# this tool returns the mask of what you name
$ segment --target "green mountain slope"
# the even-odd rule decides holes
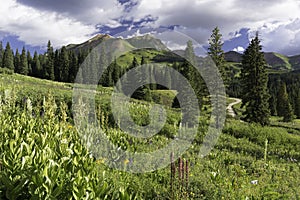
[[[125,39],[117,38],[107,35],[99,34],[84,43],[78,44],[71,44],[67,46],[67,49],[73,51],[78,52],[81,50],[85,51],[96,47],[104,41],[106,41],[106,45],[107,51],[118,51],[120,50],[128,52],[126,55],[121,55],[118,61],[121,66],[128,66],[132,61],[133,57],[136,57],[139,62],[143,56],[148,63],[150,62],[167,63],[182,62],[183,60],[182,56],[184,52],[183,50],[176,50],[172,52],[164,45],[162,41],[148,34],[141,36],[133,37]],[[269,70],[276,72],[282,72],[300,69],[300,55],[288,57],[284,55],[278,53],[272,52],[266,52],[264,54]],[[234,51],[230,51],[225,53],[225,60],[231,65],[238,66],[238,63],[241,63],[242,59],[242,54]]]
[[[296,63],[297,58],[296,56],[293,60],[293,62],[291,62],[291,58],[288,57],[278,53],[270,52],[265,52],[264,54],[266,61],[266,62],[270,69],[275,70],[293,70],[297,68]],[[242,54],[232,51],[230,51],[225,53],[225,59],[227,62],[240,63],[242,60]],[[300,62],[298,62],[298,69],[300,66]]]
[[[299,70],[300,68],[300,55],[297,55],[289,57],[289,61],[292,66],[294,70]]]

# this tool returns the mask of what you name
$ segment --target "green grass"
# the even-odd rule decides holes
[[[184,199],[300,199],[300,164],[300,119],[290,123],[281,122],[279,117],[271,117],[271,126],[267,127],[247,123],[234,119],[228,119],[215,147],[206,157],[202,158],[199,154],[208,119],[206,115],[203,116],[196,139],[182,157],[189,162],[188,186],[184,185],[177,177],[173,180],[175,191],[171,192],[170,166],[149,173],[133,174],[112,169],[106,165],[110,157],[103,155],[95,160],[90,157],[85,145],[79,141],[80,132],[75,128],[71,118],[66,118],[66,114],[70,115],[70,111],[59,102],[70,101],[72,94],[72,85],[54,82],[17,75],[0,74],[0,113],[0,199],[29,199],[35,195],[35,199],[97,199],[155,199]],[[122,149],[141,152],[149,152],[162,148],[171,141],[176,131],[176,125],[180,120],[180,113],[175,109],[165,106],[167,113],[167,122],[159,134],[147,139],[136,138],[117,128],[109,107],[112,88],[97,87],[96,99],[98,119],[109,140]],[[147,124],[149,120],[148,113],[151,103],[143,101],[133,100],[129,103],[131,117],[138,124]],[[163,105],[170,105],[172,99],[175,95],[173,91],[158,90],[153,93]],[[23,101],[24,95],[32,100],[32,109]],[[95,133],[93,127],[88,127],[85,133],[93,133],[101,139],[100,133]],[[120,158],[125,168],[132,162],[124,158]],[[239,104],[234,107],[240,116],[242,110]],[[7,98],[6,92],[10,90],[13,98]],[[55,103],[55,99],[63,96],[65,98]],[[44,108],[45,114],[40,116],[40,111]],[[255,179],[258,184],[251,184]],[[47,95],[50,90],[53,95]],[[36,114],[33,118],[32,111]]]
[[[285,56],[281,54],[277,53],[274,53],[275,55],[283,60],[287,69],[290,70],[292,70],[292,66],[289,62],[289,59]]]
[[[123,67],[127,67],[126,68],[131,65],[134,57],[137,59],[138,63],[141,63],[141,60],[143,56],[145,60],[148,63],[150,63],[153,58],[158,55],[162,55],[164,54],[160,51],[152,49],[144,49],[142,50],[134,50],[127,53],[125,54],[127,55],[121,55],[117,60],[118,64]]]

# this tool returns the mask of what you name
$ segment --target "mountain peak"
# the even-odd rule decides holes
[[[112,38],[110,35],[106,34],[96,34],[96,35],[92,37],[92,38],[88,40],[88,42],[92,42],[96,40],[99,40]]]

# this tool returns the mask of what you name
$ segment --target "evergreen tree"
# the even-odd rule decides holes
[[[134,69],[134,77],[130,77],[133,79],[129,80],[130,84],[130,87],[133,87],[137,85],[140,85],[142,81],[142,74],[139,70],[135,70],[139,65],[137,60],[135,56],[130,67],[130,69]],[[145,92],[145,87],[143,86],[139,86],[141,87],[137,88],[131,96],[133,98],[142,100],[143,98],[144,100]]]
[[[268,100],[269,102],[269,96],[267,86],[268,80],[268,76],[266,70],[266,64],[265,60],[264,55],[261,51],[262,48],[257,34],[248,47],[244,53],[242,59],[242,65],[241,78],[243,90],[242,101],[242,106],[246,106],[246,110],[244,113],[246,121],[250,122],[259,123],[262,125],[267,125],[270,123],[269,118],[270,114]]]
[[[98,76],[96,77],[100,77],[100,75],[101,73],[103,77],[105,73],[106,73],[108,72],[104,72],[103,69],[106,68],[107,70],[108,66],[108,60],[106,50],[104,44],[102,47],[101,45],[99,60],[99,67],[98,65],[96,71],[98,72]],[[109,80],[108,82],[110,82]]]
[[[286,88],[286,84],[283,82],[282,82],[278,92],[277,103],[277,112],[278,116],[279,116],[283,117],[283,121],[286,122],[291,122],[293,119],[293,110],[291,104],[290,105],[288,94]]]
[[[58,81],[62,81],[61,79],[61,75],[60,56],[59,50],[56,49],[54,53],[54,72],[55,80]]]
[[[195,68],[196,64],[196,58],[192,41],[188,41],[186,47],[184,56],[186,58],[184,62],[178,65],[178,69],[179,73],[185,77],[188,81],[194,90],[197,96],[200,105],[200,99],[202,98],[201,94],[201,90],[199,86],[202,85],[198,82],[197,81],[197,77],[199,74]],[[183,115],[183,119],[182,124],[186,125],[187,126],[192,126],[198,121],[195,117],[196,109],[194,102],[192,102],[190,94],[188,91],[189,85],[178,85],[178,84],[174,86],[179,89],[178,92],[177,97],[180,99],[185,100],[186,104],[185,108],[182,108]],[[174,107],[179,107],[181,106],[175,104],[179,104],[179,101],[175,101],[173,104]],[[177,83],[176,79],[172,81]],[[172,77],[175,78],[179,78],[177,77]],[[179,100],[177,99],[175,98],[175,100]]]
[[[32,75],[35,77],[42,78],[41,69],[41,65],[38,53],[35,50],[33,59],[32,64]]]
[[[149,79],[150,77],[150,82],[152,82],[152,84],[150,84],[150,89],[152,90],[156,90],[157,89],[157,85],[156,83],[155,85],[156,81],[154,73],[154,67],[152,64],[149,68],[149,77],[150,75]]]
[[[212,34],[209,40],[209,44],[208,53],[211,58],[214,62],[220,73],[225,84],[226,83],[228,82],[228,77],[226,72],[227,72],[226,68],[226,64],[224,55],[224,51],[222,49],[223,44],[222,39],[222,35],[218,27],[216,27],[212,32]]]
[[[166,69],[164,73],[164,78],[167,84],[166,87],[169,89],[173,88],[172,87],[172,82],[170,69],[167,67],[166,68]]]
[[[119,66],[116,59],[115,58],[112,64],[112,71],[113,69],[112,74],[113,85],[114,83],[115,85],[118,81],[121,75],[121,66]]]
[[[28,67],[27,55],[26,52],[25,47],[23,47],[20,59],[20,69],[19,73],[24,75],[28,75],[29,70]]]
[[[208,54],[218,69],[219,73],[220,73],[224,83],[229,81],[225,81],[228,77],[226,73],[225,64],[224,52],[222,49],[223,44],[222,39],[222,35],[218,27],[216,27],[212,32],[212,34],[209,40]],[[216,81],[217,77],[216,78],[212,77],[209,78],[213,81],[209,84],[212,86],[215,96],[212,103],[215,109],[214,114],[216,118],[216,127],[219,128],[220,124],[220,115],[219,115],[225,107],[225,106],[221,104],[226,101],[224,99],[225,97],[219,94],[221,94],[223,87],[223,86],[220,82]],[[212,73],[212,75],[210,76],[212,76],[216,73]]]
[[[142,56],[141,61],[141,65],[147,64],[146,63],[144,56]]]
[[[295,108],[294,112],[298,119],[300,118],[300,92],[299,90],[296,98],[295,107]]]
[[[78,63],[78,59],[75,53],[74,52],[70,52],[69,56],[70,60],[69,67],[69,82],[73,83],[76,77],[78,70],[79,66]]]
[[[44,77],[47,79],[51,80],[55,80],[54,69],[54,53],[53,48],[50,41],[49,39],[47,46],[46,59],[47,57],[44,69]]]
[[[195,104],[192,100],[191,94],[187,91],[190,91],[188,90],[190,86],[185,84],[180,84],[176,86],[179,90],[178,91],[177,97],[182,100],[185,100],[186,106],[181,108],[182,109],[183,117],[182,123],[184,126],[193,127],[198,120],[196,117],[197,107],[196,109]],[[191,86],[195,86],[193,81],[193,77],[192,68],[189,62],[185,60],[180,66],[180,73],[189,81]],[[174,102],[173,106],[176,107],[176,103],[180,103],[178,102]],[[197,97],[198,99],[199,101],[199,97]]]
[[[60,53],[59,58],[59,64],[60,68],[59,66],[60,72],[60,81],[67,82],[69,77],[69,57],[68,52],[65,46],[63,46]]]
[[[32,76],[32,57],[30,51],[27,50],[27,54],[28,68],[28,75]]]
[[[20,56],[19,51],[17,48],[15,53],[14,60],[14,72],[16,73],[20,73],[21,69],[21,60]]]
[[[0,41],[0,67],[2,67],[2,63],[4,51],[3,48],[2,41]]]
[[[192,41],[188,41],[187,44],[185,51],[185,55],[186,61],[185,59],[184,63],[179,65],[177,70],[188,79],[190,83],[193,88],[198,100],[198,104],[200,108],[203,106],[203,97],[208,94],[205,90],[205,83],[199,72],[195,67],[199,67],[198,64],[194,50],[193,44]]]
[[[151,91],[150,86],[150,84],[147,84],[142,87],[144,95],[143,100],[148,101],[152,101]],[[142,69],[142,79],[148,82],[150,82],[151,78],[151,76],[150,72],[151,71],[146,69],[148,68],[145,68],[146,66],[143,66],[145,67],[143,68]],[[147,63],[145,59],[144,56],[142,56],[141,61],[141,66],[148,64]],[[150,69],[150,66],[151,65],[147,65],[147,66]]]
[[[39,54],[39,56],[38,56],[41,68],[39,77],[42,78],[47,78],[45,77],[46,73],[46,68],[45,68],[47,61],[47,55],[45,54]]]
[[[2,67],[7,68],[13,70],[14,70],[14,58],[13,51],[12,51],[9,43],[8,41],[4,52],[3,57]]]
[[[135,68],[139,65],[137,60],[136,57],[134,57],[132,63],[129,68],[130,69],[131,69]]]
[[[193,45],[192,41],[189,40],[187,43],[186,50],[185,48],[185,53],[184,55],[186,59],[191,65],[195,65],[196,63],[196,58]]]

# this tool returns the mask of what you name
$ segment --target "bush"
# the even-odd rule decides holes
[[[10,69],[6,68],[1,68],[0,66],[0,74],[9,74],[10,75],[14,73],[14,71]]]

